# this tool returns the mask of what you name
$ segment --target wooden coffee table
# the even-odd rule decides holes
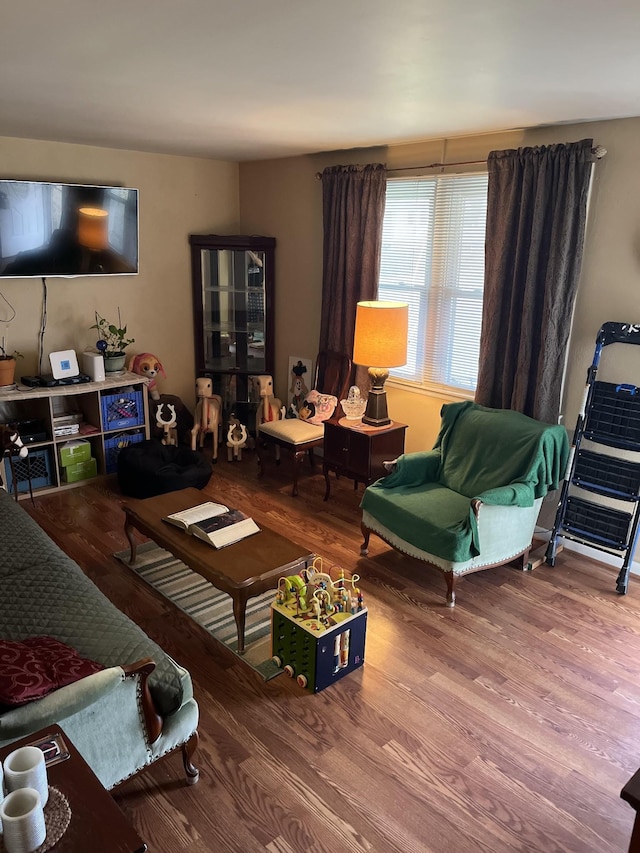
[[[244,653],[244,639],[246,606],[248,600],[276,586],[278,578],[289,573],[301,561],[312,556],[309,551],[287,539],[263,524],[259,524],[261,532],[219,550],[161,519],[166,516],[195,506],[210,499],[199,490],[190,488],[145,499],[129,499],[124,502],[125,522],[124,529],[131,548],[130,564],[136,560],[136,543],[133,533],[134,528],[168,551],[217,588],[231,596],[238,637],[238,653]]]
[[[64,745],[69,757],[59,762],[55,755],[56,750],[43,748],[47,765],[48,783],[62,792],[68,801],[71,812],[70,822],[64,834],[52,849],[57,853],[85,853],[89,850],[93,853],[145,853],[147,846],[130,824],[109,793],[103,786],[65,733],[58,726],[52,725],[0,749],[0,761],[4,761],[8,754],[18,747],[53,739],[60,745]]]

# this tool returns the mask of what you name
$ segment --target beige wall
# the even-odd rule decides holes
[[[47,279],[47,329],[44,342],[43,370],[48,369],[48,352],[70,348],[80,351],[95,345],[96,333],[89,330],[96,310],[108,318],[116,317],[118,305],[134,343],[128,352],[151,351],[162,360],[168,377],[158,381],[160,391],[179,395],[192,408],[194,400],[194,361],[190,259],[188,237],[190,233],[237,233],[239,222],[238,166],[233,163],[40,141],[0,138],[0,169],[3,178],[36,179],[131,186],[139,189],[140,275],[103,278]],[[0,320],[0,334],[8,334],[8,346],[26,355],[18,367],[20,374],[38,372],[38,338],[42,308],[42,284],[40,279],[8,279],[0,281],[0,291],[18,311],[8,330]],[[6,307],[0,297],[0,318],[6,317]]]
[[[428,142],[240,164],[30,140],[0,138],[0,158],[2,177],[55,179],[63,181],[123,184],[140,188],[140,274],[134,277],[59,279],[48,280],[48,322],[43,355],[58,349],[74,348],[80,351],[94,343],[94,333],[89,331],[95,310],[112,317],[118,305],[136,343],[130,351],[151,350],[163,360],[169,378],[160,381],[160,390],[180,395],[190,405],[193,395],[193,342],[188,233],[250,233],[276,236],[276,393],[286,396],[288,356],[314,357],[317,349],[322,277],[322,223],[321,182],[314,178],[326,165],[385,161],[390,170],[436,162],[483,159],[491,149],[577,140],[589,136],[609,150],[606,158],[596,163],[584,263],[571,340],[564,407],[568,427],[573,428],[598,328],[607,320],[640,321],[637,293],[640,261],[640,170],[637,159],[640,118]],[[1,280],[0,291],[15,307],[18,315],[8,330],[0,321],[0,334],[8,333],[9,347],[21,350],[27,356],[19,368],[22,373],[36,372],[43,287],[39,279]],[[390,412],[395,419],[408,423],[407,450],[430,447],[436,434],[442,400],[389,387]],[[605,379],[611,364],[614,378],[640,385],[640,356],[630,347],[614,347],[604,356],[600,376]],[[0,318],[5,316],[0,298]]]
[[[563,409],[568,427],[573,428],[581,401],[587,368],[591,361],[598,329],[606,320],[630,320],[640,323],[640,307],[637,296],[640,279],[640,165],[638,157],[640,118],[572,125],[352,151],[240,164],[240,198],[242,231],[247,232],[276,236],[276,393],[286,393],[288,355],[314,357],[319,339],[319,316],[322,282],[322,213],[321,184],[314,175],[328,165],[385,161],[389,170],[442,162],[453,163],[463,160],[484,160],[492,149],[575,141],[588,137],[609,150],[606,158],[596,163],[583,270],[575,312]],[[437,431],[442,399],[388,387],[389,406],[392,417],[408,424],[407,451],[431,447]],[[606,365],[617,361],[616,374],[623,381],[640,384],[640,365],[636,368],[633,347],[611,347],[619,353],[605,353],[599,377],[606,378]],[[418,168],[413,174],[430,173]],[[447,173],[463,169],[447,168]]]

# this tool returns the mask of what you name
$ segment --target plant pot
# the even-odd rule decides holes
[[[113,373],[114,372],[119,372],[123,370],[125,365],[126,357],[126,353],[104,353],[104,360],[105,372]]]
[[[0,387],[14,384],[15,378],[16,359],[12,357],[0,358]]]

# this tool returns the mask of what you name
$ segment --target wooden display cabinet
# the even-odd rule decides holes
[[[226,416],[235,410],[242,421],[243,405],[250,402],[249,375],[273,374],[274,362],[274,271],[275,237],[250,236],[190,235],[192,267],[193,306],[196,376],[207,376],[213,380],[214,392],[221,395]]]

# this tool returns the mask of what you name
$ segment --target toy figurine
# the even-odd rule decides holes
[[[236,460],[241,462],[242,456],[242,448],[246,446],[247,442],[247,430],[245,426],[239,422],[238,418],[232,417],[229,422],[228,426],[227,435],[228,461]]]
[[[199,445],[202,450],[206,434],[211,432],[213,440],[213,461],[217,460],[219,436],[219,429],[221,421],[222,400],[220,396],[213,393],[212,379],[205,377],[201,377],[196,380],[196,394],[198,398],[194,418],[194,425],[191,431],[191,449],[195,451],[199,435]]]
[[[160,400],[160,395],[157,389],[155,377],[160,374],[166,379],[166,374],[160,361],[155,355],[145,352],[135,356],[128,362],[127,369],[131,372],[143,376],[148,377],[150,381],[147,386],[151,398],[155,401]]]
[[[293,368],[291,374],[291,385],[289,390],[292,395],[290,407],[290,417],[298,417],[298,413],[305,398],[309,391],[304,379],[304,375],[307,371],[307,368],[300,359]]]
[[[156,413],[156,423],[157,427],[163,430],[163,436],[161,442],[163,445],[178,446],[177,425],[176,407],[172,404],[167,404],[169,415],[168,421],[162,418],[164,403],[160,403],[157,408]]]

